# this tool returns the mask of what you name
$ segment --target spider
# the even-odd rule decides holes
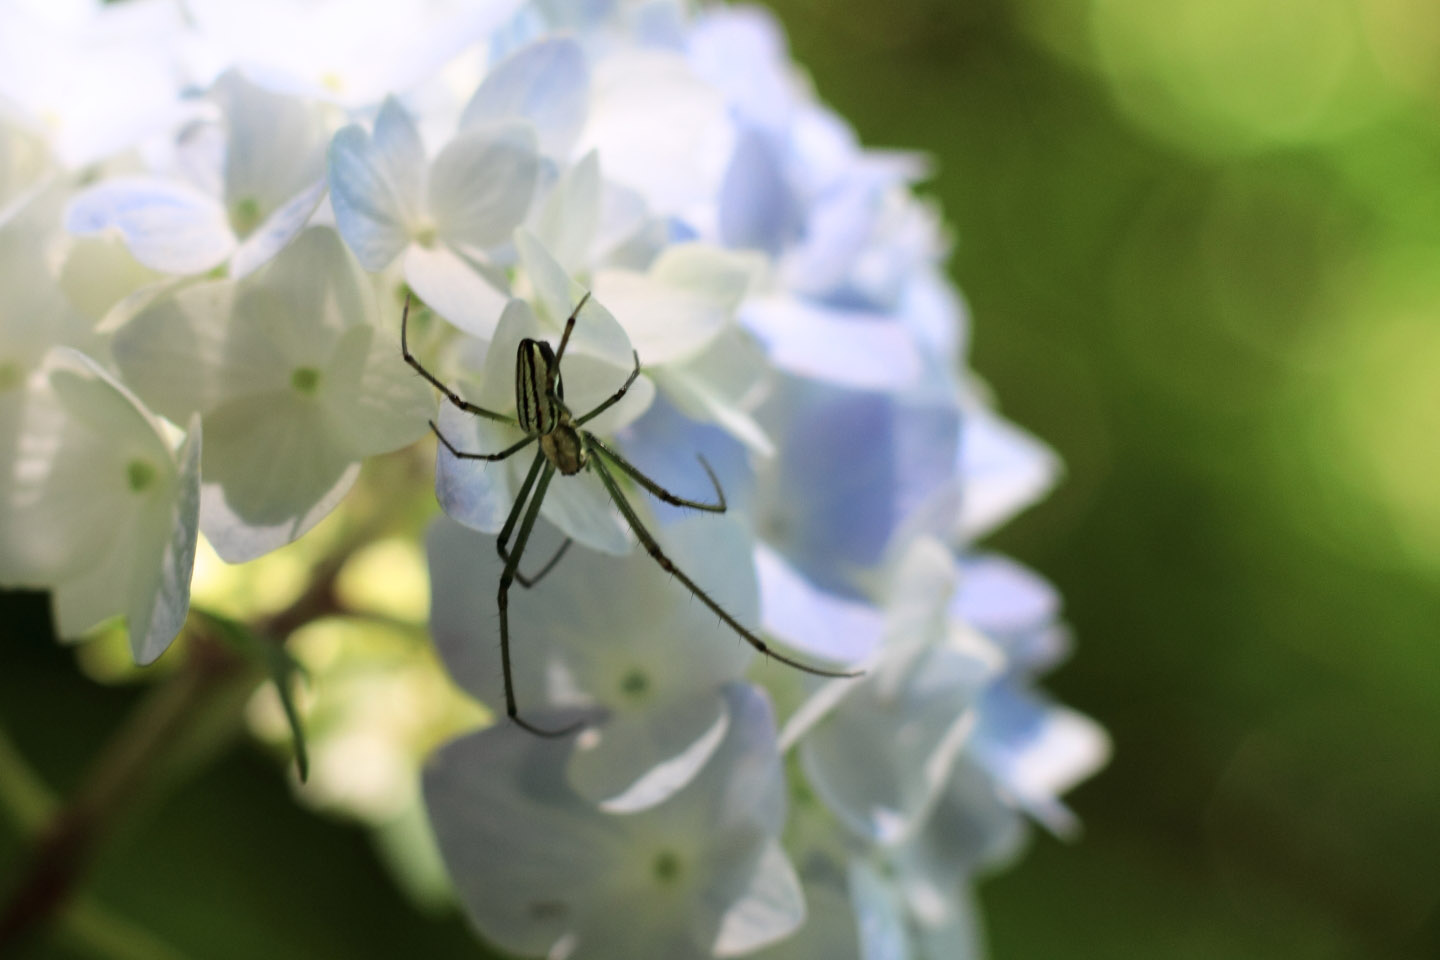
[[[731,629],[761,653],[804,672],[824,677],[854,677],[856,672],[826,670],[806,664],[777,651],[732,616],[668,558],[625,495],[613,471],[618,469],[656,498],[674,506],[721,514],[728,509],[720,482],[704,457],[696,454],[715,491],[716,503],[691,500],[670,493],[583,426],[619,402],[642,372],[638,351],[632,351],[634,367],[617,392],[578,417],[565,405],[560,366],[579,313],[591,296],[587,291],[566,320],[557,350],[542,340],[526,338],[518,346],[516,360],[516,414],[515,418],[468,402],[424,367],[408,350],[408,318],[411,298],[407,291],[402,317],[401,342],[403,359],[458,408],[470,414],[520,427],[525,438],[495,453],[463,452],[455,447],[432,419],[429,424],[439,441],[455,458],[493,462],[505,460],[538,441],[537,451],[497,539],[497,552],[504,563],[497,594],[500,622],[500,648],[507,717],[522,728],[541,737],[562,737],[583,725],[583,721],[555,731],[538,727],[519,717],[512,679],[508,619],[508,592],[514,581],[530,589],[555,567],[571,544],[568,537],[541,570],[527,578],[518,568],[548,488],[557,471],[566,478],[587,469],[596,475],[641,545],[662,569],[676,578]]]

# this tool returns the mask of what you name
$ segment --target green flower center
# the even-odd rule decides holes
[[[682,865],[678,856],[672,851],[666,850],[658,854],[653,863],[652,868],[655,878],[659,883],[668,885],[674,883],[679,877],[682,871]]]
[[[292,386],[297,392],[306,395],[313,395],[317,392],[321,377],[320,371],[312,367],[301,367],[294,370],[291,380]]]
[[[252,197],[242,197],[234,203],[231,210],[231,224],[236,233],[242,236],[247,235],[259,225],[261,217],[261,211],[259,199]]]
[[[434,223],[426,221],[416,227],[414,233],[414,239],[419,245],[428,249],[434,247],[438,241],[438,232]]]
[[[159,473],[152,464],[143,460],[137,459],[130,461],[126,469],[127,480],[131,490],[136,493],[140,493],[153,486]]]
[[[620,686],[621,693],[626,697],[632,700],[637,700],[641,698],[649,691],[651,683],[648,674],[637,668],[631,670],[622,678]]]

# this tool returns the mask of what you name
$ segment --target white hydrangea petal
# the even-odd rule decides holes
[[[568,351],[562,362],[562,382],[565,403],[577,417],[583,415],[613,395],[629,376],[634,367],[618,368],[607,361],[582,354],[573,354]],[[642,373],[630,386],[623,399],[594,420],[587,423],[584,428],[602,436],[609,435],[631,423],[643,415],[655,399],[656,389],[653,381]]]
[[[543,326],[557,334],[561,332],[568,318],[587,291],[570,277],[565,269],[533,234],[522,228],[515,232],[515,243],[535,295],[537,315]],[[568,349],[607,360],[626,370],[633,364],[633,349],[628,336],[613,314],[592,295],[580,310]]]
[[[717,424],[761,457],[771,457],[776,451],[770,437],[753,414],[763,392],[767,369],[760,347],[733,325],[715,337],[700,355],[652,371],[651,375],[668,399],[683,413],[693,419]]]
[[[602,60],[593,66],[591,112],[580,143],[580,150],[598,149],[604,160],[607,176],[643,195],[653,215],[682,214],[695,205],[711,200],[720,187],[734,147],[735,131],[725,101],[713,87],[697,78],[681,56],[662,51],[636,51]]]
[[[958,761],[950,779],[922,830],[896,852],[897,860],[903,865],[908,884],[948,893],[969,877],[1007,862],[1018,854],[1026,838],[1026,824],[995,780],[967,754]]]
[[[519,50],[493,68],[467,104],[461,116],[461,131],[508,119],[529,120],[538,132],[540,149],[548,156],[566,158],[578,137],[585,120],[589,97],[589,73],[583,49],[574,39],[562,36],[544,39]]]
[[[143,523],[143,528],[159,541],[152,546],[142,539],[133,555],[134,569],[130,585],[127,620],[132,655],[138,665],[144,666],[157,659],[181,631],[189,612],[191,579],[199,530],[201,441],[201,421],[198,413],[190,418],[185,441],[178,454],[178,470],[173,498]]]
[[[333,432],[322,407],[312,398],[292,392],[246,396],[229,400],[206,417],[205,482],[202,491],[201,528],[221,557],[232,564],[253,559],[300,537],[328,514],[351,487],[359,471],[358,459]]]
[[[556,474],[546,495],[541,511],[543,517],[581,545],[606,554],[622,556],[634,550],[634,541],[627,525],[615,507],[608,492],[598,477],[588,469],[569,477]]]
[[[856,685],[831,713],[811,730],[800,745],[802,766],[817,792],[848,827],[870,841],[890,846],[906,839],[923,822],[949,778],[956,757],[973,730],[976,719],[972,704],[982,685],[995,675],[997,663],[990,657],[946,646],[930,650],[916,663],[903,688],[887,692],[875,678]]]
[[[247,324],[262,333],[286,359],[283,372],[287,380],[295,366],[322,367],[328,362],[341,331],[357,326],[373,326],[378,318],[374,286],[333,228],[318,225],[306,230],[249,283],[243,285],[234,323]]]
[[[788,297],[769,297],[748,302],[740,314],[741,322],[763,342],[771,362],[794,375],[813,378],[857,390],[903,390],[917,385],[925,368],[924,359],[912,334],[902,323],[871,314],[842,312]]]
[[[428,207],[438,235],[452,245],[467,251],[479,251],[505,242],[527,214],[534,195],[539,169],[534,129],[527,124],[511,122],[491,125],[459,134],[441,150],[431,166],[428,187]]]
[[[699,244],[684,244],[667,248],[646,274],[614,269],[597,271],[594,280],[595,295],[616,315],[645,364],[652,365],[665,364],[692,357],[709,345],[730,321],[755,272],[755,261],[745,256]]]
[[[357,124],[342,129],[335,134],[328,151],[328,174],[331,202],[337,226],[345,241],[365,269],[374,272],[385,269],[410,243],[410,225],[402,195],[405,185],[420,175],[408,168],[413,159],[405,153],[403,144],[398,146],[388,141],[375,141]],[[403,128],[397,119],[392,127]]]
[[[405,252],[403,269],[406,282],[426,304],[448,321],[471,335],[487,340],[493,336],[500,315],[508,298],[499,285],[501,278],[489,278],[481,273],[474,264],[446,246],[423,247],[417,244],[409,247]]]
[[[110,445],[126,454],[145,458],[165,481],[172,479],[175,471],[173,457],[158,422],[139,400],[90,357],[69,348],[56,348],[47,362],[50,385],[68,414]]]
[[[600,814],[566,785],[565,769],[570,742],[542,740],[512,725],[501,725],[447,745],[432,757],[424,772],[424,794],[433,828],[461,903],[487,937],[508,950],[527,955],[545,955],[576,921],[576,908],[615,880],[616,865],[625,862],[631,843],[622,819]]]
[[[798,651],[836,663],[859,662],[873,655],[884,639],[885,621],[882,612],[871,605],[830,593],[814,586],[779,554],[763,543],[758,543],[755,550],[755,561],[761,593],[764,629]]]
[[[783,818],[784,781],[775,746],[774,721],[767,700],[753,687],[732,685],[724,689],[730,720],[725,738],[697,777],[665,803],[631,815],[607,814],[584,801],[565,784],[564,771],[573,740],[543,741],[513,727],[497,727],[446,747],[426,772],[425,793],[433,824],[463,903],[484,934],[507,949],[541,955],[562,939],[596,957],[700,957],[713,954],[723,928],[733,941],[761,940],[799,922],[798,895],[775,844]],[[668,859],[680,872],[659,872],[657,864]]]
[[[77,515],[105,510],[85,554],[69,559],[74,573],[55,582],[58,627],[65,636],[78,635],[100,621],[126,612],[136,661],[144,665],[158,656],[178,633],[187,613],[190,571],[193,564],[199,477],[199,425],[194,418],[178,466],[156,422],[135,398],[88,357],[62,348],[51,354],[48,383],[74,428],[61,430],[61,437],[83,435],[84,456],[63,461],[63,452],[52,460],[37,507],[39,514],[53,516],[55,507],[66,502]],[[65,524],[46,525],[45,535],[65,538]]]
[[[964,481],[963,504],[955,535],[965,541],[975,540],[994,530],[1023,509],[1044,496],[1054,485],[1062,468],[1056,455],[1032,435],[982,408],[970,407],[965,412],[956,471]]]
[[[708,82],[724,92],[733,108],[758,127],[779,130],[789,126],[796,99],[784,31],[772,12],[758,7],[715,7],[704,9],[695,21],[687,39],[687,55],[696,72]],[[746,69],[736,69],[736,64],[744,64]]]
[[[914,932],[915,943],[922,956],[955,960],[983,960],[987,955],[977,907],[968,888],[948,892],[943,899],[927,900],[926,906],[934,906],[922,922],[917,922]],[[917,912],[912,904],[912,917]]]
[[[99,625],[122,615],[125,611],[134,569],[134,531],[140,522],[138,518],[124,513],[107,518],[114,535],[79,573],[51,584],[52,604],[57,638],[64,640],[78,639]]]
[[[236,241],[223,206],[214,198],[185,183],[154,178],[128,176],[109,179],[84,190],[72,200],[64,216],[67,229],[76,234],[87,235],[108,230],[119,231],[137,261],[159,272],[180,275],[203,273],[223,263],[235,249]]]
[[[568,781],[577,792],[611,814],[630,814],[659,805],[689,783],[711,758],[727,733],[730,717],[716,685],[717,694],[709,697],[693,692],[665,702],[616,713],[578,739],[567,769]]]
[[[317,399],[326,407],[338,437],[358,458],[389,452],[414,442],[427,432],[426,421],[435,415],[434,389],[412,371],[402,358],[398,341],[370,326],[355,326],[342,336],[330,365],[323,373]]]
[[[532,225],[533,234],[569,275],[580,272],[588,265],[601,223],[603,188],[598,153],[591,151],[564,173],[547,197]]]
[[[281,389],[290,374],[284,356],[253,325],[232,323],[238,289],[230,281],[216,281],[187,287],[152,302],[116,333],[111,351],[124,378],[141,392],[156,411],[174,421],[183,422],[193,411],[207,412],[227,396]]]
[[[445,513],[471,529],[486,533],[498,533],[510,512],[519,484],[513,475],[518,464],[527,467],[538,452],[533,445],[506,461],[492,462],[457,459],[442,446],[438,449],[436,467],[436,497]],[[462,452],[493,453],[503,450],[524,437],[518,428],[469,414],[446,402],[441,405],[437,425],[449,442]]]
[[[124,301],[131,303],[178,282],[142,265],[132,256],[121,237],[105,233],[73,239],[60,270],[59,288],[72,310],[60,312],[50,324],[52,334],[64,329],[64,313],[77,313],[92,323],[103,320],[107,333],[118,322],[120,314],[109,316],[111,310]],[[32,274],[29,286],[42,290],[49,285],[36,280],[36,275]],[[81,348],[82,344],[62,334],[68,345]]]
[[[324,178],[325,144],[321,118],[311,104],[298,98],[282,95],[257,87],[236,71],[230,71],[217,79],[210,92],[224,116],[227,138],[224,165],[224,196],[232,211],[250,206],[265,220],[287,202],[305,185]]]
[[[301,190],[281,205],[239,245],[230,260],[230,275],[237,280],[248,275],[267,263],[299,235],[325,196],[328,182],[322,177]]]
[[[509,599],[515,690],[524,710],[601,704],[622,713],[709,695],[719,683],[740,677],[756,654],[641,550],[621,559],[574,548],[535,589],[511,588]],[[448,669],[460,685],[488,703],[502,703],[498,656],[499,627],[495,612],[495,591],[503,567],[492,540],[441,522],[429,536],[433,599],[432,630]],[[674,562],[742,623],[756,622],[757,593],[748,561],[749,539],[742,523],[724,517],[694,516],[663,529],[662,544]],[[520,567],[524,573],[544,564],[558,543],[555,530],[540,530]],[[623,746],[610,784],[633,782],[644,770],[623,763]],[[614,638],[608,643],[596,644],[596,637]]]
[[[746,890],[725,912],[714,946],[715,957],[730,957],[744,955],[776,942],[794,933],[806,921],[806,903],[799,879],[779,843],[772,840],[767,844]]]

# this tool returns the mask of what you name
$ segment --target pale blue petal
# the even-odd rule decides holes
[[[851,896],[858,928],[861,956],[868,960],[911,960],[914,955],[911,950],[906,928],[905,910],[898,888],[865,860],[855,859],[850,864],[849,875]]]
[[[952,615],[988,635],[1001,639],[1020,637],[1049,627],[1060,615],[1061,598],[1055,588],[1033,571],[1006,557],[982,552],[962,559],[962,577],[951,607]]]
[[[419,217],[423,211],[427,170],[425,147],[415,121],[395,97],[389,95],[382,105],[375,122],[372,144],[393,191],[399,207],[408,222]]]
[[[172,500],[157,508],[158,516],[147,517],[146,532],[158,540],[159,549],[152,553],[149,542],[137,545],[127,611],[127,624],[133,657],[138,665],[144,666],[157,659],[181,631],[189,612],[191,580],[199,529],[201,441],[201,423],[199,414],[190,418],[185,441],[178,454],[178,473]]]
[[[328,182],[322,177],[300,191],[281,205],[246,239],[242,242],[231,258],[230,273],[234,279],[241,279],[267,263],[299,235],[325,195]]]
[[[972,752],[976,760],[1017,804],[1058,835],[1072,835],[1078,828],[1078,822],[1057,797],[1101,768],[1108,762],[1111,750],[1108,734],[1097,723],[1077,712],[1051,704],[1031,693],[1007,684],[997,684],[985,694]]]
[[[119,177],[102,182],[79,193],[70,203],[65,216],[66,228],[73,233],[87,235],[113,229],[119,231],[136,261],[161,273],[187,275],[205,272],[225,262],[237,245],[223,206],[212,197],[182,182],[140,177]]]
[[[460,122],[461,131],[504,120],[521,119],[530,121],[538,132],[540,149],[549,156],[567,158],[584,124],[589,97],[589,73],[583,49],[576,41],[567,37],[542,40],[518,51],[492,69],[464,109]]]
[[[758,544],[754,554],[760,587],[764,629],[792,648],[833,663],[854,663],[869,657],[879,648],[884,636],[884,617],[880,610],[866,603],[829,593],[813,585],[780,555],[764,544]]]
[[[761,250],[775,257],[798,236],[803,216],[800,203],[785,174],[778,148],[771,139],[759,131],[747,130],[740,138],[719,195],[719,235],[727,246]]]
[[[384,152],[383,146],[373,143],[362,127],[353,124],[336,133],[328,152],[328,170],[331,202],[339,231],[364,268],[374,272],[385,268],[410,242],[410,230],[401,193],[403,182],[398,183],[391,156]],[[419,175],[401,168],[406,177]]]
[[[881,562],[886,549],[906,522],[953,482],[957,453],[959,412],[952,404],[903,395],[848,390],[811,380],[781,377],[761,413],[761,422],[776,442],[777,457],[761,466],[759,527],[767,532],[766,540],[817,587],[843,595],[856,595],[859,574]]]
[[[441,445],[438,449],[436,467],[436,497],[446,514],[469,528],[486,533],[498,533],[510,512],[519,483],[516,473],[528,467],[539,450],[533,445],[505,461],[493,462],[460,459],[453,456]],[[518,428],[469,414],[446,402],[440,408],[438,426],[444,436],[461,452],[496,453],[524,438]]]
[[[955,534],[966,541],[977,539],[1002,525],[1021,510],[1046,495],[1058,479],[1062,467],[1056,455],[1045,445],[1028,433],[983,408],[971,407],[965,411],[956,470],[964,481],[963,507]]]
[[[794,299],[773,297],[749,302],[740,315],[741,322],[763,342],[772,363],[789,373],[859,390],[898,391],[917,386],[925,369],[925,362],[914,336],[903,323],[875,314],[845,312]]]
[[[730,511],[747,515],[754,497],[755,479],[746,448],[732,436],[714,424],[701,423],[684,416],[673,404],[661,395],[646,410],[643,416],[620,432],[616,440],[627,459],[663,487],[689,499],[705,501],[714,495],[699,458],[703,457],[716,474]],[[663,524],[690,514],[688,510],[666,505],[652,498],[649,503]]]

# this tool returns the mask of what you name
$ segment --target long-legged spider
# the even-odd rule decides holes
[[[546,342],[528,338],[519,343],[516,360],[516,417],[471,404],[426,369],[408,350],[408,320],[410,298],[407,292],[402,318],[401,343],[404,360],[458,408],[473,415],[520,427],[525,438],[495,453],[462,452],[455,447],[432,420],[429,425],[445,449],[460,460],[503,461],[538,440],[540,445],[498,536],[496,549],[504,563],[497,596],[500,619],[500,647],[507,716],[530,733],[548,737],[566,736],[581,724],[575,724],[560,730],[545,730],[520,718],[513,687],[509,646],[508,591],[513,581],[529,589],[554,568],[572,542],[567,538],[553,557],[534,576],[522,576],[518,568],[548,488],[556,472],[570,477],[588,468],[597,476],[639,542],[662,569],[676,578],[729,627],[759,652],[804,672],[827,677],[851,677],[857,673],[822,669],[806,664],[777,651],[732,616],[666,556],[625,495],[611,468],[617,468],[655,497],[671,505],[722,514],[727,508],[722,487],[703,455],[699,459],[714,488],[717,502],[709,503],[678,497],[650,478],[583,426],[619,402],[642,372],[637,351],[631,373],[615,393],[578,418],[564,404],[560,365],[579,313],[591,295],[587,292],[568,317],[557,350]],[[514,549],[508,547],[513,533]]]

